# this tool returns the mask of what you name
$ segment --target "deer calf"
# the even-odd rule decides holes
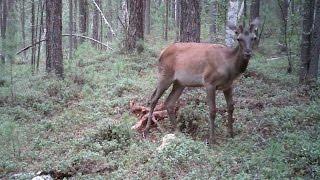
[[[234,48],[230,48],[220,44],[198,43],[176,43],[171,45],[162,51],[159,59],[157,87],[151,97],[150,104],[150,110],[147,124],[144,132],[148,133],[152,119],[152,114],[159,99],[168,88],[173,85],[172,90],[165,102],[169,118],[171,122],[172,126],[176,128],[176,119],[174,109],[176,102],[182,93],[185,87],[205,87],[207,95],[207,99],[210,110],[210,137],[209,141],[211,145],[215,142],[214,135],[214,123],[216,115],[216,90],[222,90],[223,92],[227,103],[228,113],[228,118],[227,127],[229,135],[232,137],[234,136],[233,127],[233,118],[234,104],[232,98],[232,86],[233,82],[239,75],[245,71],[247,67],[252,54],[252,47],[256,37],[254,31],[260,21],[256,18],[250,25],[249,29],[245,29],[240,25],[239,27],[231,26],[229,27],[234,30],[237,36],[238,45]]]

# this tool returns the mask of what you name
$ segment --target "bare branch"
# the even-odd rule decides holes
[[[96,4],[95,0],[92,0],[93,3],[100,13],[102,18],[103,18],[104,21],[106,25],[107,25],[111,32],[113,36],[117,36],[116,35],[113,29],[110,24],[105,17],[102,11],[99,7],[97,3]]]
[[[79,37],[90,40],[107,48],[108,49],[113,50],[109,45],[101,42],[90,37],[85,36],[76,34],[62,34],[62,37],[70,36],[74,36]],[[36,45],[41,43],[42,42],[46,41],[46,39],[41,39],[43,40],[38,41],[33,44],[26,47],[18,51],[16,54],[19,55],[20,53],[25,51],[32,47],[36,46]]]

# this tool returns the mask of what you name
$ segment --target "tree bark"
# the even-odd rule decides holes
[[[35,4],[34,0],[32,0],[31,3],[31,41],[32,45],[36,40],[35,31]],[[31,54],[31,69],[32,73],[34,73],[35,67],[35,59],[36,47],[32,47]]]
[[[41,4],[40,8],[41,6],[40,13],[40,22],[39,26],[40,28],[39,33],[38,40],[41,40],[42,38],[42,32],[44,28],[43,27],[43,20],[44,8],[45,2],[44,2],[41,0],[38,2]],[[38,54],[36,64],[36,68],[38,72],[39,70],[40,59],[41,49],[41,44],[39,44],[38,47]]]
[[[211,39],[210,37],[211,42],[215,42],[215,38],[217,31],[217,23],[216,25],[217,21],[217,0],[213,0],[211,6],[211,22],[210,31],[210,35]]]
[[[251,22],[256,18],[260,16],[260,0],[252,0],[252,2],[250,8],[250,22]],[[288,0],[284,0],[286,1]]]
[[[87,0],[79,0],[79,13],[80,19],[79,23],[80,27],[80,34],[84,35],[85,37],[88,33],[88,26],[87,28],[88,24],[88,4]],[[81,44],[83,40],[80,40]]]
[[[78,28],[77,24],[78,16],[78,0],[74,0],[73,3],[74,1],[73,5],[74,3],[74,10],[73,17],[74,15],[73,22],[73,33],[76,34],[78,33]],[[78,37],[74,36],[73,39],[73,43],[74,49],[76,49],[78,45]]]
[[[7,0],[3,0],[2,3],[2,18],[1,31],[2,47],[2,51],[4,51],[6,47],[6,37],[7,21],[8,12],[7,9]],[[5,54],[6,53],[2,52],[1,57],[1,61],[4,65],[5,63]]]
[[[69,34],[71,34],[72,36],[73,32],[73,0],[69,0]],[[69,38],[69,59],[72,59],[73,55],[73,38],[71,35]]]
[[[129,52],[134,52],[132,51],[136,49],[139,51],[137,52],[143,51],[143,46],[141,45],[137,46],[137,42],[143,40],[144,38],[144,13],[143,0],[131,0],[128,2],[129,8],[129,27],[126,43],[125,41],[126,49]]]
[[[239,3],[238,0],[230,0],[229,2],[229,6],[227,16],[227,22],[233,24],[233,25],[237,25],[237,19],[238,19],[237,15],[239,7]],[[228,47],[232,47],[234,44],[234,31],[232,30],[227,26],[226,27],[226,35],[225,42]]]
[[[47,53],[47,64],[46,62],[47,67],[46,68],[48,72],[51,72],[53,68],[55,71],[55,73],[58,77],[62,78],[64,77],[63,66],[62,42],[62,0],[56,0],[50,1],[46,0],[46,13],[47,17],[46,21],[46,27],[47,31],[46,36],[47,41],[46,45]]]
[[[22,5],[21,3],[21,14],[20,18],[21,22],[21,29],[22,43],[23,47],[26,46],[26,38],[25,23],[26,16],[25,9],[25,1],[21,1]],[[27,57],[27,55],[25,51],[23,54],[23,61],[26,61]]]
[[[317,0],[315,6],[315,15],[313,31],[312,38],[311,55],[310,64],[309,62],[308,76],[307,78],[309,82],[316,82],[318,77],[319,60],[320,46],[320,0]]]
[[[165,0],[165,20],[164,25],[165,23],[164,34],[164,38],[167,42],[168,38],[168,25],[169,11],[169,0]]]
[[[181,9],[181,0],[175,0],[175,5],[176,3],[175,10],[175,16],[176,32],[176,41],[179,41],[180,39],[180,25]]]
[[[145,32],[148,36],[150,33],[150,7],[151,3],[150,5],[150,0],[145,0]]]
[[[313,21],[314,11],[314,4],[315,0],[307,0],[309,1],[304,1],[303,6],[303,25],[302,29],[301,56],[300,58],[301,62],[299,75],[299,79],[300,83],[307,83],[307,77],[309,69],[310,62],[311,56],[310,57],[311,43],[311,38]]]
[[[200,42],[200,31],[201,27],[200,26],[200,10],[201,12],[200,5],[200,0],[181,0],[181,17],[184,17],[180,19],[180,42]]]
[[[95,9],[94,13],[93,14],[93,25],[92,34],[92,38],[96,40],[99,40],[99,29],[100,25],[99,27],[100,19],[100,13],[98,9]],[[101,6],[100,0],[95,0],[95,1],[100,8]],[[92,45],[96,46],[96,44],[92,43]]]

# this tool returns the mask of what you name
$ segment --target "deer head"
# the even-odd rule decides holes
[[[256,36],[255,31],[256,30],[260,22],[259,18],[255,18],[250,24],[249,28],[245,28],[241,25],[240,24],[237,28],[235,25],[229,25],[229,28],[235,31],[236,37],[244,59],[250,59],[252,55],[252,49],[253,45],[257,38],[257,34]]]

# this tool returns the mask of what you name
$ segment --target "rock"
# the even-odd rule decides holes
[[[161,152],[164,148],[172,143],[173,143],[176,138],[175,134],[166,134],[162,139],[162,144],[157,148],[158,152]]]

